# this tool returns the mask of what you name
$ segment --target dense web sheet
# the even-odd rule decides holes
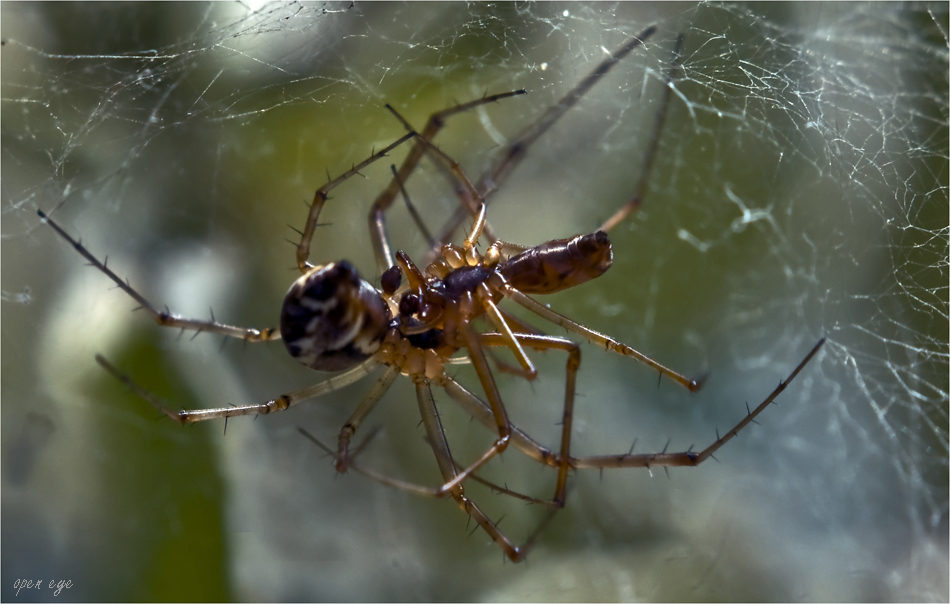
[[[3,597],[47,600],[51,592],[12,593],[15,578],[72,579],[72,599],[352,599],[943,600],[948,599],[948,18],[946,4],[611,5],[315,4],[4,4],[2,25],[3,397]],[[525,88],[530,93],[453,119],[436,140],[473,178],[489,165],[492,151],[515,136],[614,49],[652,22],[659,30],[548,132],[492,200],[489,217],[503,239],[527,244],[592,230],[627,198],[635,185],[675,36],[685,33],[683,57],[645,206],[612,234],[616,261],[604,278],[543,301],[691,375],[709,374],[705,389],[691,396],[629,361],[586,347],[578,380],[577,454],[640,452],[704,447],[770,391],[823,335],[826,348],[761,420],[697,470],[580,472],[571,482],[567,505],[524,566],[505,565],[482,531],[467,537],[465,519],[450,502],[415,499],[353,475],[337,476],[320,452],[295,432],[300,425],[331,441],[369,382],[289,413],[184,429],[161,420],[95,365],[99,351],[173,405],[190,408],[259,402],[320,378],[289,359],[280,343],[251,345],[163,332],[38,220],[35,210],[44,209],[151,300],[182,314],[256,327],[273,326],[293,269],[292,227],[301,227],[313,189],[403,134],[382,104],[391,103],[419,128],[433,110],[490,93]],[[385,160],[334,192],[317,233],[312,260],[348,259],[376,280],[365,213],[390,174]],[[368,423],[383,428],[365,452],[368,465],[434,485],[437,471],[423,440],[411,387],[396,386]],[[563,358],[538,354],[543,378],[530,386],[507,376],[498,379],[514,420],[551,445],[556,439],[563,384]],[[413,200],[436,227],[458,204],[442,174],[429,164],[408,183]],[[554,475],[509,453],[491,469],[498,480],[547,497]],[[488,435],[440,398],[452,450],[464,455],[482,447]],[[512,536],[526,535],[535,511],[507,498],[481,493]],[[417,257],[426,247],[403,207],[390,218],[396,246]]]

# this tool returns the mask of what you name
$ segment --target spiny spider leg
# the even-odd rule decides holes
[[[634,349],[608,336],[588,328],[552,310],[511,286],[507,286],[504,292],[505,296],[545,319],[567,330],[578,334],[593,344],[600,346],[607,350],[626,356],[630,356],[669,377],[679,384],[691,391],[699,390],[702,385],[702,380],[689,379]]]
[[[313,266],[308,262],[310,247],[321,209],[328,198],[328,193],[349,178],[356,174],[361,170],[379,159],[385,157],[387,153],[414,136],[410,132],[380,151],[375,153],[339,176],[330,180],[316,191],[309,211],[307,220],[301,235],[301,240],[296,251],[296,261],[299,269],[302,273],[306,273]]]
[[[490,429],[494,427],[494,419],[488,404],[465,388],[451,377],[444,375],[433,382],[445,390],[454,401],[464,410],[475,419]],[[531,458],[547,466],[558,468],[560,461],[558,455],[539,443],[522,430],[512,423],[510,440],[511,444]]]
[[[825,342],[825,338],[821,338],[785,380],[728,432],[720,437],[717,431],[717,440],[701,452],[666,453],[636,454],[629,453],[617,455],[595,456],[577,458],[565,455],[566,447],[563,440],[570,438],[570,422],[573,410],[573,401],[565,401],[564,428],[562,434],[562,455],[557,455],[512,425],[511,443],[528,456],[548,466],[563,468],[565,459],[569,468],[618,468],[641,467],[697,466],[710,457],[727,442],[733,438],[771,404],[787,387],[819,351]],[[489,428],[493,427],[490,407],[478,397],[463,388],[451,378],[445,377],[439,383],[454,400],[459,403],[468,414]],[[552,503],[556,504],[563,499],[562,470],[559,474],[557,490]],[[573,393],[573,383],[568,383],[569,393]],[[523,333],[519,337],[528,342]],[[497,334],[482,334],[486,336],[492,335],[497,338]]]
[[[487,461],[484,456],[474,464],[463,470],[458,470],[452,456],[433,400],[429,383],[424,379],[414,378],[422,423],[426,432],[426,439],[435,454],[442,478],[447,482],[440,487],[429,487],[392,478],[363,467],[352,459],[348,460],[348,467],[361,474],[384,485],[425,497],[440,498],[451,496],[459,507],[477,522],[503,550],[510,560],[517,562],[521,561],[547,524],[556,509],[552,509],[525,544],[519,547],[514,545],[473,501],[465,496],[462,482],[468,478],[473,478],[475,470]],[[320,448],[332,456],[336,457],[339,464],[338,453],[302,428],[297,428],[303,435]]]
[[[429,142],[442,127],[447,118],[481,105],[490,103],[513,96],[525,94],[524,89],[489,96],[442,110],[431,115],[426,127],[421,134],[412,129],[404,119],[387,103],[386,107],[396,115],[409,132],[382,150],[375,153],[349,170],[329,181],[315,192],[304,228],[301,232],[301,239],[296,251],[296,263],[303,274],[313,267],[308,260],[314,232],[323,206],[327,200],[330,191],[407,140],[415,138],[417,142],[412,148],[387,188],[378,196],[370,211],[371,236],[380,274],[393,265],[391,248],[385,226],[385,213],[429,146]]]
[[[281,335],[278,329],[274,328],[259,329],[238,327],[226,325],[213,321],[206,321],[183,318],[167,312],[160,312],[146,299],[131,287],[128,283],[107,267],[105,263],[98,260],[79,242],[72,237],[46,214],[42,210],[37,210],[38,215],[48,224],[80,254],[85,258],[95,267],[107,276],[123,291],[136,301],[161,326],[177,328],[199,332],[208,332],[217,333],[251,342],[261,342],[281,339]]]
[[[284,410],[301,402],[338,390],[367,376],[380,362],[373,358],[349,370],[306,388],[282,395],[277,398],[260,404],[235,406],[222,408],[174,411],[161,403],[155,396],[139,386],[102,356],[97,354],[96,361],[107,371],[124,383],[135,394],[164,414],[182,425],[208,420],[248,415],[266,414]]]
[[[479,523],[505,551],[509,558],[516,562],[523,559],[553,515],[565,505],[568,473],[571,469],[570,446],[576,385],[576,376],[580,363],[580,348],[575,342],[563,338],[518,333],[516,337],[525,345],[537,350],[562,350],[568,353],[563,413],[562,411],[560,455],[556,454],[539,444],[515,426],[511,425],[510,443],[536,461],[559,469],[553,498],[543,504],[552,509],[527,541],[521,547],[514,547],[493,524],[494,532]],[[493,415],[490,407],[446,375],[436,382],[475,419],[492,428]],[[502,334],[487,333],[479,335],[484,346],[507,346],[506,338]],[[496,489],[502,490],[473,473],[470,478]],[[501,492],[524,499],[534,501],[538,500],[505,489]]]
[[[454,180],[456,193],[462,202],[462,206],[468,209],[469,213],[474,216],[478,214],[480,206],[483,202],[482,197],[458,163],[434,144],[420,136],[408,121],[404,118],[392,107],[387,104],[387,108],[406,129],[415,136],[419,144],[425,146],[425,151],[434,157],[436,165],[446,173],[450,180]],[[498,240],[490,227],[486,224],[484,228],[484,234],[491,244]],[[435,240],[430,237],[429,246],[435,246]],[[393,176],[398,179],[398,173]]]
[[[523,160],[532,144],[548,130],[621,60],[638,47],[656,31],[656,25],[651,25],[634,37],[629,40],[603,61],[583,80],[555,104],[550,107],[540,119],[530,126],[513,141],[503,148],[497,161],[475,184],[483,199],[489,198],[497,189],[500,184]],[[427,258],[431,258],[444,243],[450,240],[456,229],[461,225],[467,214],[464,208],[458,208],[447,222],[440,234],[432,251]]]
[[[413,220],[430,247],[433,246],[435,241],[421,216],[412,202],[402,182],[399,178],[398,171],[393,163],[391,170],[394,178],[398,182],[401,195]]]
[[[348,449],[350,441],[364,419],[389,389],[400,372],[399,366],[394,365],[389,367],[383,375],[376,383],[372,389],[367,393],[348,419],[341,430],[338,439],[338,447],[335,466],[338,472],[346,472],[351,458]]]
[[[562,338],[521,334],[516,335],[525,344],[536,350],[558,349],[568,352],[560,455],[556,455],[535,442],[521,430],[508,423],[509,437],[516,447],[524,450],[533,458],[558,468],[558,477],[553,498],[549,501],[539,500],[491,483],[476,475],[475,471],[504,449],[499,447],[500,439],[474,463],[464,469],[452,456],[431,393],[429,382],[424,376],[414,376],[422,421],[445,483],[439,487],[427,487],[387,477],[355,463],[345,450],[344,435],[347,443],[359,424],[379,398],[372,391],[349,420],[340,437],[341,445],[335,453],[312,436],[302,431],[308,438],[333,455],[337,469],[343,471],[349,468],[386,485],[430,497],[452,496],[461,508],[472,516],[504,550],[511,560],[517,561],[523,558],[543,527],[550,519],[549,515],[528,542],[520,547],[513,545],[469,498],[464,496],[462,482],[470,478],[501,492],[524,500],[543,504],[555,510],[563,507],[565,501],[567,476],[570,469],[569,454],[576,376],[580,361],[580,350],[576,343]],[[495,410],[466,391],[455,381],[444,374],[432,381],[442,387],[472,416],[491,428],[501,430]],[[506,338],[501,333],[473,334],[475,339],[486,346],[507,346]],[[477,347],[472,353],[472,359],[477,359],[483,350]],[[498,393],[492,386],[486,388],[490,398]],[[388,383],[381,388],[388,388]]]
[[[423,377],[414,376],[413,380],[415,384],[422,423],[426,431],[426,438],[435,453],[440,470],[446,483],[438,487],[429,487],[391,478],[364,467],[355,461],[350,455],[341,460],[341,451],[334,451],[302,428],[298,429],[309,439],[335,458],[337,467],[343,465],[383,484],[426,496],[440,498],[462,492],[462,482],[490,459],[492,455],[483,455],[473,464],[461,471],[457,472],[449,450],[428,381]]]
[[[556,509],[552,509],[526,543],[521,546],[515,546],[473,501],[464,495],[462,480],[472,474],[480,465],[485,456],[473,465],[457,473],[431,393],[428,383],[422,380],[416,380],[417,396],[428,439],[435,453],[443,479],[447,481],[437,492],[437,497],[448,490],[458,506],[472,518],[485,530],[496,544],[500,546],[509,559],[515,562],[523,560],[527,553],[551,518]]]
[[[477,474],[470,474],[469,479],[488,487],[490,490],[499,494],[510,496],[528,503],[540,505],[551,509],[559,507],[551,501],[530,496],[516,491],[483,478]],[[456,470],[461,470],[464,466],[453,458]]]
[[[606,58],[583,80],[554,105],[548,109],[542,118],[523,132],[517,139],[506,147],[501,159],[479,182],[479,189],[485,197],[493,192],[508,174],[523,160],[532,144],[549,129],[595,85],[632,51],[639,47],[656,32],[656,25],[650,25]]]
[[[479,380],[488,400],[499,437],[482,457],[465,472],[459,473],[455,480],[459,484],[468,473],[474,472],[493,457],[503,452],[508,447],[511,430],[511,425],[495,381],[490,370],[479,336],[468,322],[463,322],[459,327],[464,345],[469,351],[469,355]]]
[[[364,439],[348,459],[348,467],[365,476],[386,486],[407,491],[419,495],[435,498],[445,496],[437,488],[429,487],[395,479],[364,468],[354,461],[356,457],[377,432],[373,432]],[[552,502],[532,497],[515,491],[482,478],[473,473],[469,478],[501,494],[507,495],[523,501],[548,507],[553,507]],[[326,444],[321,441],[303,427],[298,427],[298,432],[331,457],[335,458],[335,464],[339,463],[339,452],[335,452]],[[453,462],[457,471],[462,470],[463,466],[453,458]]]
[[[665,84],[660,101],[659,111],[655,119],[654,128],[645,153],[638,183],[631,198],[609,218],[602,224],[599,230],[609,231],[638,209],[646,192],[652,170],[653,162],[657,155],[657,149],[668,110],[673,81],[681,60],[681,50],[684,37],[681,33],[677,38],[673,52],[673,57],[665,80]]]
[[[379,272],[383,272],[394,265],[393,256],[385,226],[384,214],[399,192],[400,182],[405,183],[409,176],[429,147],[429,143],[442,127],[447,118],[478,106],[494,102],[509,97],[526,94],[525,90],[518,90],[485,97],[433,113],[420,134],[412,130],[407,136],[416,138],[416,143],[410,150],[399,169],[398,174],[392,179],[387,187],[375,200],[370,213],[370,222],[375,255]]]
[[[571,458],[570,465],[576,468],[615,468],[663,466],[696,466],[707,459],[746,426],[782,393],[790,383],[818,352],[826,341],[822,337],[788,377],[777,386],[755,409],[750,412],[728,432],[698,454],[690,451],[679,453],[639,454],[628,454]]]
[[[434,488],[398,480],[363,467],[350,456],[347,461],[347,467],[368,478],[387,486],[409,492],[418,495],[426,497],[441,498],[444,494],[437,495]],[[298,427],[298,432],[330,456],[336,458],[339,453],[302,427]]]
[[[518,334],[535,335],[542,336],[546,335],[542,331],[499,307],[498,309],[508,327]],[[485,351],[490,354],[498,370],[504,373],[517,376],[528,381],[534,380],[537,375],[537,371],[531,372],[527,371],[520,367],[513,366],[505,362],[500,359],[489,349]]]
[[[568,353],[568,359],[566,365],[566,377],[564,403],[562,415],[560,453],[557,464],[558,474],[554,497],[551,502],[558,507],[564,507],[567,477],[570,466],[570,446],[576,386],[576,376],[580,365],[581,357],[580,347],[574,342],[567,339],[549,336],[540,336],[525,334],[517,334],[518,341],[536,350],[562,350]],[[482,334],[482,341],[489,346],[498,346],[506,344],[505,338],[498,334]],[[548,453],[546,449],[537,453],[543,456]]]

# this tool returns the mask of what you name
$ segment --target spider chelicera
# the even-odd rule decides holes
[[[522,94],[522,90],[488,96],[434,113],[423,130],[417,131],[388,106],[408,133],[316,191],[296,252],[296,263],[302,274],[291,286],[282,305],[279,328],[250,329],[179,317],[156,308],[42,211],[37,213],[65,240],[144,308],[160,325],[260,342],[282,339],[290,355],[314,370],[339,373],[315,385],[260,404],[198,410],[172,411],[97,354],[97,362],[162,412],[182,424],[219,418],[274,413],[356,382],[381,365],[386,369],[340,430],[336,448],[329,447],[302,429],[303,434],[332,456],[339,473],[352,469],[391,487],[433,497],[450,497],[491,536],[513,562],[523,560],[554,513],[565,505],[568,475],[573,469],[699,465],[744,428],[778,396],[824,344],[821,339],[784,382],[728,432],[700,452],[625,454],[573,458],[570,450],[576,376],[581,358],[579,345],[568,338],[544,335],[498,306],[504,298],[598,346],[644,363],[693,392],[702,385],[609,337],[585,327],[535,301],[530,295],[559,292],[598,277],[610,267],[614,253],[607,233],[640,205],[668,105],[670,81],[678,64],[679,37],[639,183],[633,197],[594,233],[549,241],[530,248],[497,240],[486,219],[486,200],[536,140],[617,63],[656,31],[651,25],[612,54],[500,155],[498,161],[476,185],[470,182],[461,167],[431,142],[448,118],[472,108]],[[414,143],[387,188],[378,196],[370,212],[371,237],[381,278],[379,291],[345,261],[315,266],[309,262],[310,246],[320,213],[332,189],[410,139]],[[434,488],[390,478],[358,464],[349,444],[363,421],[400,373],[414,382],[423,426],[444,483]],[[510,422],[486,354],[491,347],[508,347],[521,367],[504,367],[530,381],[538,374],[526,350],[560,350],[568,354],[560,446],[555,450],[546,447]],[[449,221],[421,269],[404,253],[391,251],[384,218],[423,156],[427,155],[455,180],[461,210]],[[479,480],[500,492],[547,506],[551,510],[524,544],[515,545],[464,491],[466,480]],[[475,472],[511,446],[558,472],[552,499],[538,500],[483,480]],[[462,465],[452,457],[431,391],[432,384],[441,388],[468,413],[498,436],[475,461]],[[446,372],[446,365],[459,360],[461,351],[474,368],[486,400],[469,391]],[[475,219],[461,245],[446,242],[466,215]],[[477,332],[471,322],[484,316],[494,332]],[[483,254],[478,247],[482,238],[491,242]]]

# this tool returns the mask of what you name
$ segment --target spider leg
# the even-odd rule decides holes
[[[656,25],[651,25],[627,42],[599,64],[592,72],[555,104],[550,107],[540,119],[530,126],[512,142],[502,149],[496,162],[479,180],[476,185],[483,198],[488,198],[517,166],[521,163],[533,143],[547,131],[621,60],[638,47],[656,31]],[[436,242],[437,247],[450,240],[452,235],[468,214],[460,207],[447,222]]]
[[[663,452],[656,454],[628,454],[572,458],[568,461],[573,468],[613,468],[667,466],[696,466],[710,457],[727,442],[733,438],[783,392],[790,383],[818,352],[826,340],[822,338],[791,373],[787,379],[783,381],[753,410],[728,432],[702,451],[697,453],[689,451],[678,453],[669,453]]]
[[[468,209],[470,214],[477,215],[482,201],[481,196],[464,171],[458,163],[429,140],[425,139],[415,131],[411,124],[392,107],[387,104],[387,108],[397,118],[410,133],[414,134],[419,144],[425,146],[425,151],[434,157],[436,165],[444,171],[450,179],[455,181],[456,185],[455,190],[463,204]],[[493,242],[497,239],[491,229],[486,224],[485,229],[486,237]],[[430,237],[430,245],[434,249],[435,241]],[[398,179],[398,172],[393,175]]]
[[[537,350],[557,349],[566,351],[569,355],[566,372],[565,399],[562,423],[561,454],[556,454],[539,443],[515,426],[511,425],[511,444],[531,458],[545,465],[559,469],[554,495],[551,500],[542,503],[552,509],[525,543],[516,549],[516,557],[509,556],[513,561],[523,559],[553,516],[565,504],[567,475],[573,466],[569,453],[577,370],[580,362],[580,350],[576,343],[564,338],[519,333],[515,336],[525,345]],[[490,406],[448,376],[443,376],[437,381],[455,401],[475,419],[490,428],[494,428],[494,416]],[[508,343],[501,334],[488,333],[479,335],[486,346],[504,346]],[[502,489],[484,480],[475,473],[468,477],[498,490]],[[520,498],[526,498],[519,493],[507,493]]]
[[[398,182],[401,195],[413,220],[425,239],[427,243],[430,247],[435,245],[435,241],[421,216],[412,202],[400,178],[395,165],[390,165],[394,179]]]
[[[640,177],[633,196],[609,218],[603,224],[598,230],[606,231],[610,230],[639,208],[646,191],[653,163],[656,156],[659,141],[668,110],[674,76],[676,71],[680,64],[682,44],[684,37],[681,33],[677,39],[674,47],[672,60],[665,80],[665,84],[660,102],[660,107],[656,117],[653,131],[645,154]]]
[[[365,468],[350,458],[348,462],[348,468],[364,476],[387,486],[412,493],[418,495],[428,497],[437,497],[441,498],[445,494],[436,494],[437,489],[392,478],[369,469]],[[330,456],[335,457],[339,454],[335,450],[302,427],[298,427],[298,431],[305,437]]]
[[[315,192],[304,228],[301,234],[301,240],[296,251],[296,262],[302,274],[312,267],[308,261],[310,248],[318,218],[324,204],[328,198],[328,193],[343,182],[356,174],[361,170],[379,159],[386,156],[390,151],[413,137],[412,133],[405,135],[380,151],[375,153],[339,176],[330,180]]]
[[[516,333],[515,338],[522,334],[535,335],[543,336],[545,334],[533,326],[523,321],[519,318],[507,312],[496,305],[507,326]],[[537,372],[532,373],[522,368],[511,365],[498,358],[491,349],[486,349],[486,353],[492,358],[498,370],[504,373],[517,376],[528,381],[535,379]]]
[[[514,426],[510,426],[512,444],[533,458],[545,464],[557,467],[558,475],[553,498],[544,504],[551,508],[547,515],[524,544],[512,550],[502,543],[511,544],[507,539],[503,542],[496,538],[496,534],[479,522],[505,551],[509,558],[515,561],[523,560],[556,512],[565,505],[568,473],[572,468],[569,455],[577,371],[580,363],[580,349],[576,343],[563,338],[525,334],[517,334],[517,338],[524,344],[538,350],[558,349],[568,352],[565,391],[565,399],[562,421],[561,454],[557,455],[540,445]],[[445,376],[439,384],[476,419],[491,427],[493,416],[491,408],[479,399],[466,391],[456,382]],[[481,341],[487,346],[506,346],[508,341],[503,334],[480,334]],[[473,473],[471,479],[516,497],[536,501],[488,482]],[[503,537],[495,524],[491,526]]]
[[[530,457],[546,465],[558,468],[558,481],[552,501],[559,506],[563,506],[567,475],[570,468],[570,446],[576,385],[576,376],[580,363],[580,348],[576,343],[566,338],[519,333],[515,336],[523,344],[537,350],[562,350],[568,353],[566,369],[565,398],[561,424],[562,430],[560,454],[557,455],[512,426],[512,444]],[[453,380],[445,378],[444,388],[471,416],[491,428],[490,410],[484,402],[466,391]],[[503,346],[507,344],[505,337],[501,334],[493,333],[480,334],[483,342],[487,346]]]
[[[550,508],[554,508],[559,507],[553,502],[548,500],[536,498],[510,489],[506,486],[499,485],[483,478],[477,474],[470,474],[469,479],[485,486],[494,492],[512,497],[529,503],[541,505]],[[456,470],[461,470],[464,466],[453,458]]]
[[[437,422],[441,433],[441,425],[438,420],[427,379],[423,373],[412,377],[416,383],[423,423],[427,426],[427,433],[437,457],[440,468],[447,481],[437,492],[442,494],[451,492],[471,475],[493,458],[505,451],[511,438],[512,428],[490,369],[479,336],[465,320],[458,325],[465,346],[469,349],[469,356],[488,399],[491,414],[494,421],[494,428],[498,434],[498,438],[477,460],[460,472],[455,472],[452,456],[441,453],[443,449],[447,452],[447,443],[444,448],[435,437],[436,430],[432,427]],[[431,408],[426,404],[426,400],[431,402]]]
[[[346,472],[350,458],[348,450],[350,440],[363,420],[388,390],[400,372],[398,366],[389,366],[386,371],[360,403],[345,423],[339,434],[335,466],[338,472]]]
[[[519,367],[507,363],[501,359],[490,349],[486,349],[486,353],[493,362],[495,366],[500,372],[519,377],[527,381],[531,381],[533,379],[532,374]]]
[[[570,467],[570,446],[576,385],[576,375],[580,365],[581,355],[579,346],[574,342],[564,338],[523,334],[518,334],[517,338],[524,344],[536,350],[549,350],[553,349],[566,351],[568,355],[566,370],[565,397],[561,425],[562,429],[560,451],[557,461],[558,475],[553,502],[559,507],[564,506],[567,477]],[[506,345],[506,338],[499,334],[482,334],[484,343],[489,346]]]
[[[469,356],[487,398],[499,437],[496,444],[499,448],[498,453],[502,452],[507,445],[507,441],[511,431],[510,423],[499,393],[496,382],[493,378],[484,353],[479,335],[475,333],[470,324],[463,321],[459,326],[465,346],[469,349]]]
[[[372,358],[360,365],[312,386],[293,392],[284,394],[274,399],[262,404],[234,406],[224,408],[174,411],[160,402],[155,396],[135,383],[132,379],[119,370],[101,355],[96,355],[96,360],[103,368],[125,384],[132,392],[169,417],[183,425],[201,421],[247,415],[266,414],[284,410],[299,403],[340,389],[361,379],[370,373],[379,363],[376,359]]]
[[[485,309],[485,313],[498,331],[506,344],[515,356],[521,366],[523,372],[522,376],[529,381],[536,379],[538,374],[536,369],[524,351],[519,340],[512,331],[497,305],[491,299],[491,293],[483,282],[478,288],[479,298]]]
[[[504,291],[505,296],[545,319],[568,330],[578,334],[593,344],[600,346],[608,350],[625,356],[629,356],[659,371],[661,375],[666,375],[692,392],[699,390],[703,381],[690,379],[668,368],[640,352],[605,335],[588,328],[550,309],[509,285],[506,285]]]
[[[504,258],[509,258],[526,251],[532,248],[532,246],[525,246],[499,240],[493,243],[493,245],[499,255]]]
[[[480,202],[475,213],[475,220],[468,234],[463,243],[463,248],[467,251],[477,246],[478,240],[487,227],[487,207],[484,202]]]
[[[510,364],[501,359],[492,349],[489,348],[484,351],[492,361],[497,369],[502,372],[519,377],[527,381],[531,381],[537,377],[537,371],[527,371],[523,367]],[[539,335],[545,335],[532,326],[522,321],[517,317],[512,315],[496,305],[495,305],[513,336],[517,339],[517,335],[523,333]],[[450,361],[461,364],[469,364],[470,362],[467,356],[453,357]],[[483,315],[480,319],[491,322]],[[533,363],[530,368],[534,370]]]
[[[505,320],[517,333],[535,335],[547,335],[530,324],[511,314],[500,308],[499,309]]]
[[[414,376],[420,413],[428,442],[433,450],[444,484],[438,487],[430,487],[392,478],[362,466],[349,456],[342,443],[349,440],[361,421],[391,383],[387,373],[354,411],[340,435],[341,446],[335,451],[301,428],[301,433],[334,458],[336,467],[344,466],[382,484],[419,495],[436,498],[451,496],[459,507],[474,519],[511,560],[520,561],[524,558],[557,509],[563,507],[567,475],[571,467],[567,462],[575,377],[580,356],[576,343],[560,338],[517,334],[532,347],[538,349],[560,349],[569,351],[567,387],[563,427],[562,454],[557,455],[538,444],[525,433],[509,423],[493,380],[487,386],[483,385],[494,405],[486,404],[444,374],[434,381],[476,419],[499,432],[503,436],[472,464],[464,468],[453,459],[432,395],[430,383],[423,375]],[[510,440],[518,448],[526,451],[528,455],[559,470],[555,496],[551,501],[539,500],[492,483],[476,475],[476,471],[505,448]],[[469,479],[484,484],[497,491],[523,500],[548,506],[551,510],[525,543],[519,546],[514,545],[473,501],[464,495],[463,482]],[[503,346],[508,344],[500,334],[475,334],[466,323],[462,330],[469,342],[477,343],[468,347],[477,372],[488,370],[481,342],[488,346]],[[399,370],[391,369],[393,379]]]
[[[92,255],[81,243],[74,239],[45,213],[38,209],[37,214],[93,266],[110,278],[117,286],[139,304],[159,325],[198,332],[206,332],[217,333],[251,342],[261,342],[281,339],[281,335],[278,329],[274,328],[259,329],[238,327],[222,324],[213,320],[207,321],[184,318],[167,312],[160,311],[119,276]]]
[[[392,478],[367,468],[358,463],[341,447],[335,451],[302,428],[300,432],[326,452],[335,458],[335,465],[338,469],[342,465],[388,486],[408,491],[420,495],[437,498],[442,498],[456,492],[461,492],[461,481],[453,480],[458,476],[432,395],[428,382],[423,375],[413,376],[416,389],[422,423],[426,432],[426,440],[434,450],[438,466],[445,480],[451,482],[451,487],[447,484],[437,487],[424,486]],[[371,392],[361,404],[362,412],[359,408],[353,415],[358,417],[357,424],[381,395]],[[354,419],[352,415],[347,425],[352,424]],[[383,384],[383,380],[379,380],[378,387]],[[382,389],[388,388],[388,383]],[[398,375],[398,369],[394,372]]]
[[[495,428],[494,419],[490,406],[474,394],[470,392],[453,379],[444,375],[437,379],[437,384],[443,388],[450,396],[458,404],[472,417],[490,429]],[[510,441],[512,445],[529,457],[547,466],[558,467],[560,462],[557,454],[536,441],[525,432],[512,424]]]
[[[517,562],[524,558],[527,550],[523,546],[519,548],[510,541],[475,503],[466,496],[459,477],[463,475],[468,476],[472,472],[465,470],[457,472],[432,396],[429,384],[423,376],[414,377],[420,411],[428,441],[434,452],[443,478],[446,482],[443,486],[434,488],[392,478],[363,467],[354,461],[350,461],[349,467],[361,474],[384,485],[425,497],[440,498],[451,496],[459,507],[477,522],[502,549],[509,559]],[[303,429],[299,429],[302,434],[327,453],[335,456],[336,452]]]
[[[524,547],[516,547],[470,498],[466,497],[461,482],[494,455],[493,451],[501,440],[476,462],[464,470],[457,472],[433,400],[429,383],[422,378],[415,380],[420,410],[427,435],[437,459],[445,484],[436,491],[437,496],[448,492],[462,509],[482,527],[511,560],[516,562],[522,560],[526,554]],[[491,457],[486,455],[492,453]]]
[[[389,208],[399,191],[400,183],[404,184],[430,146],[430,142],[442,127],[449,117],[481,105],[491,103],[509,97],[527,93],[523,90],[492,95],[445,109],[432,114],[422,132],[418,133],[406,122],[402,120],[405,127],[411,131],[405,136],[417,139],[390,184],[374,201],[369,217],[372,239],[378,268],[381,273],[393,266],[393,255],[385,225],[385,211]]]

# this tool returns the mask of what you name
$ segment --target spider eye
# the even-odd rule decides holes
[[[418,294],[412,293],[405,293],[402,297],[399,303],[399,311],[401,315],[407,317],[419,312],[421,305],[421,300]]]
[[[313,268],[294,282],[286,295],[281,312],[280,331],[288,352],[302,363],[318,371],[340,371],[354,366],[367,359],[377,351],[385,335],[390,318],[388,308],[376,290],[364,280],[350,263],[343,261]]]
[[[383,273],[380,281],[382,290],[385,294],[390,295],[394,294],[401,284],[402,273],[398,266],[392,266]]]

